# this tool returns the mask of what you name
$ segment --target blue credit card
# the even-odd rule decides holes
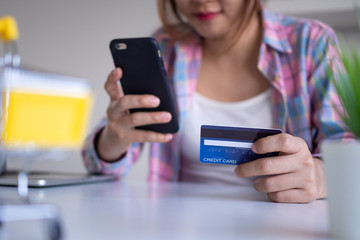
[[[282,132],[280,129],[267,129],[253,128],[231,127],[205,125],[201,125],[200,162],[207,163],[236,165],[254,160],[259,158],[266,157],[277,156],[279,152],[275,152],[263,154],[257,154],[252,151],[251,148],[254,142],[261,138],[272,135],[278,134]]]

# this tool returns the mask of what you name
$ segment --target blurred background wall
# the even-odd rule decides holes
[[[96,97],[89,130],[97,123],[104,114],[109,100],[103,89],[103,85],[108,73],[114,68],[108,45],[112,38],[149,36],[160,24],[156,9],[156,0],[111,0],[99,1],[77,0],[64,0],[60,1],[50,0],[0,0],[0,16],[11,15],[17,19],[20,35],[18,45],[23,64],[50,71],[72,75],[89,79],[93,90],[95,91]],[[356,11],[359,0],[268,0],[264,3],[272,10],[283,13],[303,17],[317,18],[331,25],[349,43],[359,46],[360,41],[356,19]],[[63,171],[79,173],[85,171],[79,152],[75,152],[68,158],[62,161],[39,161],[34,165],[34,170]],[[146,179],[148,167],[148,163],[145,153],[129,174],[128,179],[141,180]],[[18,169],[23,163],[18,160],[10,160],[7,168]]]

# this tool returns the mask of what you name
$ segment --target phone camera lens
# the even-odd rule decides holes
[[[115,48],[118,50],[123,50],[127,49],[127,45],[124,43],[117,43],[116,45],[115,43]]]

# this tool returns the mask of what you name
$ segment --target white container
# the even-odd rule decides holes
[[[333,238],[340,239],[360,239],[360,141],[344,143],[327,141],[322,144],[322,151],[324,160],[328,192],[328,199],[330,222],[330,233]]]

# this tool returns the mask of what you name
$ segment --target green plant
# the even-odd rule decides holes
[[[338,94],[340,100],[344,108],[344,111],[340,113],[344,122],[352,133],[358,138],[360,139],[360,54],[355,48],[351,51],[345,50],[343,52],[342,59],[344,66],[344,71],[341,72],[336,80],[331,72],[330,77],[331,81],[334,85]]]

